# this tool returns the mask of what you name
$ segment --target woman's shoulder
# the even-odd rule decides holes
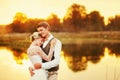
[[[39,46],[33,45],[32,45],[29,47],[30,49],[39,48]]]
[[[27,49],[27,53],[36,52],[40,47],[39,46],[35,46],[32,45]]]

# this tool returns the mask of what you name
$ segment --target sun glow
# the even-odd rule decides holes
[[[19,0],[21,1],[15,0],[8,0],[7,4],[9,5],[1,5],[1,6],[6,8],[2,9],[2,11],[0,15],[0,24],[8,24],[12,22],[13,20],[13,18],[17,12],[21,12],[27,15],[28,18],[42,18],[46,19],[47,17],[53,13],[57,14],[59,18],[63,17],[63,14],[65,13],[63,13],[65,10],[63,12],[62,8],[59,12],[59,9],[55,8],[55,6],[50,6],[52,7],[47,6],[49,5],[47,2],[43,1],[40,2],[40,0],[34,0],[36,1],[32,0]],[[3,1],[2,3],[5,4],[7,3]],[[51,5],[53,4],[52,2]]]
[[[101,15],[105,17],[105,19],[106,21],[109,16],[113,16],[117,14],[120,14],[120,4],[119,6],[120,0],[112,1],[106,0],[102,1],[98,0],[95,0],[94,3],[92,1],[86,0],[66,0],[68,1],[60,0],[50,0],[52,1],[46,0],[0,0],[0,24],[8,24],[12,22],[13,20],[13,18],[17,12],[21,12],[26,14],[28,18],[45,18],[45,19],[50,15],[53,13],[57,15],[59,18],[63,18],[66,13],[67,9],[74,3],[75,3],[85,6],[87,13],[91,13],[90,12],[95,10],[100,12]],[[107,2],[107,6],[106,4]]]
[[[0,80],[19,80],[17,79],[22,80],[28,80],[30,76],[29,73],[28,68],[30,64],[29,60],[23,60],[22,59],[23,63],[22,65],[16,63],[16,60],[15,62],[14,57],[12,51],[4,47],[0,47],[0,72],[1,70],[0,76]]]
[[[0,49],[0,62],[1,60],[3,64],[10,64],[16,66],[16,65],[20,65],[21,62],[23,64],[21,65],[26,65],[27,67],[31,65],[30,60],[29,62],[28,56],[24,53],[22,53],[22,55],[23,59],[18,59],[20,58],[16,59],[15,60],[15,56],[14,56],[12,51],[8,49],[3,47],[3,48]]]
[[[117,61],[116,56],[115,54],[111,52],[111,50],[106,47],[105,46],[104,52],[104,56],[101,61],[105,63],[106,64],[111,63],[112,64]],[[111,53],[113,54],[110,54]]]

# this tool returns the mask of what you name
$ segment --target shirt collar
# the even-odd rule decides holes
[[[43,49],[53,37],[53,35],[51,33],[47,40],[45,40],[43,44]]]
[[[50,41],[53,37],[53,36],[50,32],[50,35],[46,41]]]

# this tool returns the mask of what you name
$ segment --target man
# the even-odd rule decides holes
[[[42,65],[41,63],[41,68],[46,69],[48,72],[48,80],[57,80],[59,66],[60,58],[60,54],[62,45],[60,41],[61,40],[55,39],[57,40],[54,48],[54,52],[52,58],[52,60],[48,62],[44,60],[43,61]],[[50,47],[50,43],[54,37],[51,33],[50,30],[50,25],[46,22],[40,22],[39,24],[38,22],[37,29],[37,30],[41,36],[45,38],[45,41],[41,47],[43,51],[47,54],[48,54]]]

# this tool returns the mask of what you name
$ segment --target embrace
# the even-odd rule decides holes
[[[30,80],[57,80],[59,66],[60,60],[60,54],[62,46],[61,42],[51,34],[50,29],[50,25],[46,22],[41,22],[35,27],[37,28],[37,32],[35,32],[30,36],[32,41],[32,42],[27,51],[27,53],[32,64],[33,65],[29,67],[29,70],[31,75]]]

